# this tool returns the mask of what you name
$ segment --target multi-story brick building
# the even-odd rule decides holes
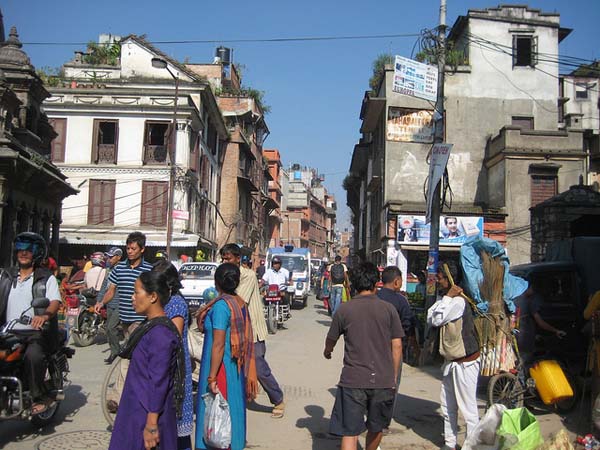
[[[266,149],[262,151],[268,164],[270,179],[268,182],[270,199],[267,208],[269,211],[265,226],[266,238],[269,247],[274,247],[279,246],[281,239],[280,235],[282,218],[280,206],[282,199],[282,190],[280,181],[282,169],[280,152],[276,149]]]
[[[217,238],[220,247],[229,241],[242,245],[242,252],[256,260],[265,256],[268,245],[267,234],[262,226],[268,222],[267,218],[274,205],[269,194],[268,182],[270,178],[268,165],[263,157],[263,143],[269,132],[260,101],[248,91],[242,88],[241,81],[235,66],[230,61],[226,52],[212,64],[186,64],[187,68],[197,74],[206,78],[217,94],[219,107],[224,117],[230,137],[223,150],[222,167],[222,177],[220,183],[219,209],[222,220],[218,221]]]

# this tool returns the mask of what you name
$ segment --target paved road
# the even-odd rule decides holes
[[[305,310],[293,310],[293,318],[286,323],[286,328],[269,337],[267,344],[267,359],[285,392],[287,407],[285,418],[271,420],[269,402],[262,392],[248,414],[248,448],[303,450],[333,450],[339,448],[339,440],[327,434],[328,424],[342,362],[343,344],[339,342],[330,361],[322,357],[324,340],[330,321],[320,302],[311,297]],[[0,447],[8,450],[53,449],[106,449],[109,436],[99,403],[100,397],[99,391],[106,368],[102,361],[107,356],[107,344],[101,344],[79,349],[71,362],[71,384],[66,393],[67,398],[61,406],[55,426],[36,431],[29,423],[16,421],[0,423]],[[405,365],[395,417],[388,434],[384,439],[381,449],[436,449],[443,444],[439,403],[439,367],[418,369]],[[561,427],[560,418],[547,410],[538,415],[545,436]],[[572,429],[575,419],[566,424]],[[483,400],[480,406],[483,413]]]

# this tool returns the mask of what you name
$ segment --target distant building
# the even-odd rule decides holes
[[[274,247],[279,246],[281,239],[281,225],[282,219],[280,207],[283,195],[280,182],[282,170],[282,165],[280,153],[277,149],[264,149],[263,153],[268,165],[270,177],[271,178],[268,182],[270,198],[265,203],[268,210],[268,214],[267,221],[265,225],[266,238],[268,242],[268,247]]]
[[[73,195],[77,192],[68,182],[59,169],[50,162],[50,143],[56,135],[41,106],[43,101],[50,96],[26,53],[22,50],[16,28],[12,26],[8,39],[5,40],[2,17],[0,12],[0,201],[0,265],[5,268],[13,264],[13,241],[17,233],[29,231],[41,234],[49,244],[49,251],[55,257],[59,256],[59,241],[63,199]]]
[[[293,164],[287,172],[287,177],[283,194],[286,209],[282,211],[282,227],[281,236],[284,241],[298,247],[309,248],[313,257],[320,259],[331,256],[331,248],[330,243],[332,230],[327,225],[335,225],[335,213],[334,202],[330,202],[329,209],[327,203],[330,197],[322,183],[324,178],[318,175],[315,169],[302,167],[298,164]]]
[[[64,171],[71,183],[81,191],[65,201],[61,235],[62,248],[66,255],[77,257],[95,250],[102,250],[114,245],[124,246],[128,233],[137,230],[146,234],[148,250],[145,255],[152,257],[156,251],[166,247],[167,212],[169,193],[169,151],[172,139],[176,138],[176,173],[174,181],[173,226],[171,260],[176,260],[179,252],[195,256],[197,250],[203,250],[206,259],[212,259],[217,249],[217,205],[224,145],[228,135],[224,120],[210,86],[206,80],[163,53],[142,37],[130,35],[122,39],[105,36],[99,46],[108,46],[113,56],[101,60],[97,47],[88,49],[88,53],[76,52],[74,60],[64,64],[62,76],[53,81],[50,91],[52,95],[45,102],[44,107],[58,133],[52,144],[52,161]],[[168,70],[153,67],[152,58],[166,60]],[[170,72],[179,79],[178,94],[175,98],[175,82]],[[176,106],[176,131],[172,126]]]

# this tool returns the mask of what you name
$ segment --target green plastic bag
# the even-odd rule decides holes
[[[504,411],[501,423],[498,429],[497,433],[500,437],[500,449],[527,450],[534,450],[543,443],[540,427],[534,415],[525,408],[517,408]]]

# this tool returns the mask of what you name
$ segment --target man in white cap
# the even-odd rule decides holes
[[[111,354],[103,361],[107,364],[111,364],[118,355],[120,347],[119,342],[119,332],[118,328],[119,322],[119,304],[118,295],[114,295],[111,301],[106,304],[107,314],[107,319],[105,327],[107,338]],[[106,258],[106,268],[107,274],[97,297],[101,302],[108,287],[108,280],[110,272],[117,265],[121,259],[123,252],[119,247],[112,247],[109,251],[104,254]]]

